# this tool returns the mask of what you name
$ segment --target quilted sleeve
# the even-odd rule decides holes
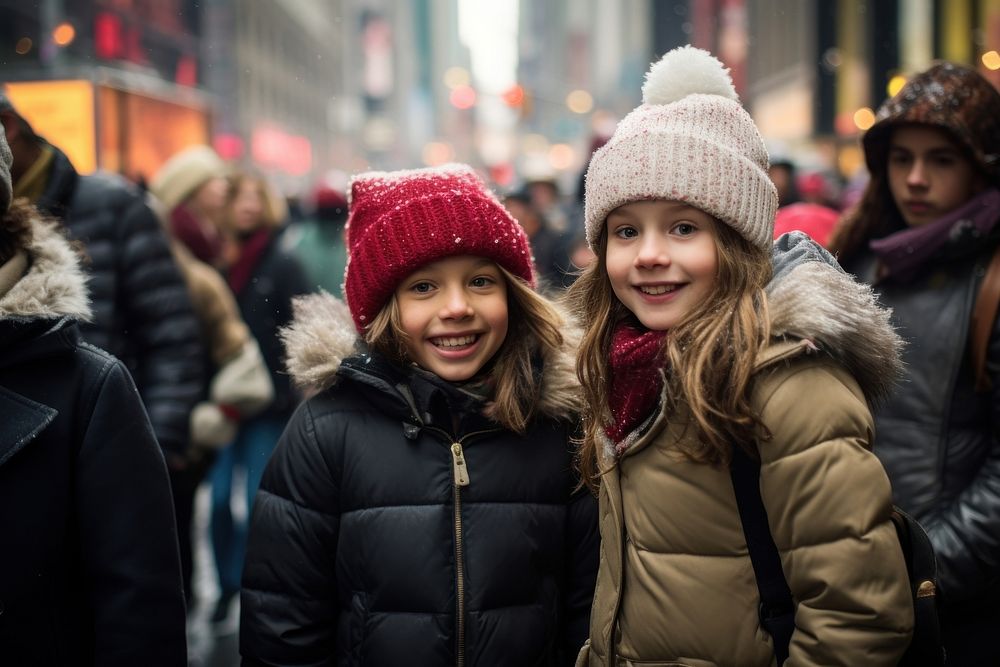
[[[896,665],[909,643],[913,623],[912,604],[902,552],[891,521],[891,488],[880,461],[871,453],[873,421],[861,390],[850,374],[831,364],[807,360],[774,370],[764,382],[759,411],[773,438],[762,443],[761,490],[775,542],[781,553],[782,566],[798,608],[787,667],[810,665]]]
[[[289,423],[268,464],[255,500],[250,529],[241,592],[240,650],[246,665],[277,665],[316,666],[333,664],[337,605],[336,577],[333,566],[339,527],[339,477],[318,440],[311,405],[307,402],[299,407]]]

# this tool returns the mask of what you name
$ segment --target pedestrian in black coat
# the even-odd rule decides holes
[[[296,411],[271,459],[255,502],[242,589],[241,650],[245,665],[571,665],[586,638],[597,563],[596,499],[579,486],[572,455],[580,398],[573,366],[571,333],[551,304],[532,290],[535,274],[526,235],[470,169],[453,165],[446,168],[359,176],[353,181],[345,290],[350,310],[328,293],[297,299],[295,323],[285,332],[290,375],[313,396]]]
[[[185,613],[175,529],[166,466],[128,369],[117,359],[81,340],[78,324],[90,316],[83,274],[73,251],[54,221],[45,221],[34,207],[19,199],[10,209],[9,152],[0,134],[0,201],[0,414],[0,652],[0,664],[53,666],[79,665],[180,667],[186,664]]]
[[[83,248],[93,318],[79,324],[84,340],[117,356],[132,373],[158,441],[172,470],[182,469],[189,442],[189,414],[201,396],[203,374],[200,332],[186,285],[175,263],[162,227],[140,191],[115,173],[79,175],[64,153],[38,136],[1,93],[0,114],[14,157],[11,170],[15,197],[23,197],[62,223],[70,237]]]

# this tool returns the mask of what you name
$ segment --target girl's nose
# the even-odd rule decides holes
[[[670,263],[670,259],[666,241],[655,235],[647,235],[642,241],[639,247],[635,260],[635,266],[644,268],[667,265]]]
[[[926,171],[924,161],[920,159],[916,159],[914,160],[907,176],[907,184],[913,187],[923,187],[927,185]]]
[[[441,319],[458,319],[470,316],[473,312],[468,298],[464,290],[456,287],[446,291],[445,300],[440,313]]]

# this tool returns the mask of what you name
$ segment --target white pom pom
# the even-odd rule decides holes
[[[643,101],[647,104],[668,104],[679,100],[691,94],[706,94],[717,95],[739,101],[728,70],[721,62],[707,51],[690,46],[685,46],[671,50],[649,68],[643,87]]]

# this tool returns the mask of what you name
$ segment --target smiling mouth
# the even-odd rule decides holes
[[[655,286],[639,286],[638,289],[645,294],[654,296],[676,291],[681,286],[677,285],[659,285]]]
[[[476,342],[480,336],[477,335],[466,335],[462,336],[437,337],[429,339],[434,346],[445,349],[450,349],[466,347]]]

